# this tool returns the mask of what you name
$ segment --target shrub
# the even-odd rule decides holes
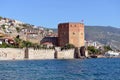
[[[17,32],[20,32],[20,28],[18,27],[16,27]]]
[[[93,55],[97,54],[100,54],[101,53],[99,49],[97,49],[93,46],[88,46],[87,50],[88,48],[88,51],[89,54],[95,54]]]
[[[104,51],[106,52],[110,50],[111,50],[113,49],[109,46],[104,46]]]
[[[61,50],[72,49],[76,47],[72,44],[67,44],[61,48]]]
[[[1,26],[5,31],[6,27],[5,29],[5,24],[1,25]]]
[[[4,41],[1,45],[0,43],[0,48],[4,48],[8,47],[8,46]]]

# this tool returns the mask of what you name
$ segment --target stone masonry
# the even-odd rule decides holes
[[[60,47],[65,46],[63,45],[70,43],[68,44],[72,44],[76,47],[80,47],[84,46],[84,24],[82,23],[60,23],[58,26],[58,42],[59,46],[62,46]]]

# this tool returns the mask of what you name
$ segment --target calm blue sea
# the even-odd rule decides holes
[[[118,58],[103,58],[99,59],[83,59],[65,60],[33,60],[15,61],[0,61],[0,80],[120,80],[120,59]]]

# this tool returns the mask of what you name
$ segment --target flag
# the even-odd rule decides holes
[[[81,20],[82,24],[84,21],[85,20]]]

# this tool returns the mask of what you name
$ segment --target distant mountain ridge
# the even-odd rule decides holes
[[[101,43],[106,45],[110,45],[111,47],[116,49],[120,49],[120,28],[117,28],[109,26],[85,26],[85,40],[90,41],[88,40],[97,41]],[[53,31],[57,32],[57,29],[53,29]]]
[[[120,49],[120,28],[111,27],[103,26],[85,26],[85,38],[86,40],[90,40],[97,41],[104,44],[109,45],[114,48]]]

